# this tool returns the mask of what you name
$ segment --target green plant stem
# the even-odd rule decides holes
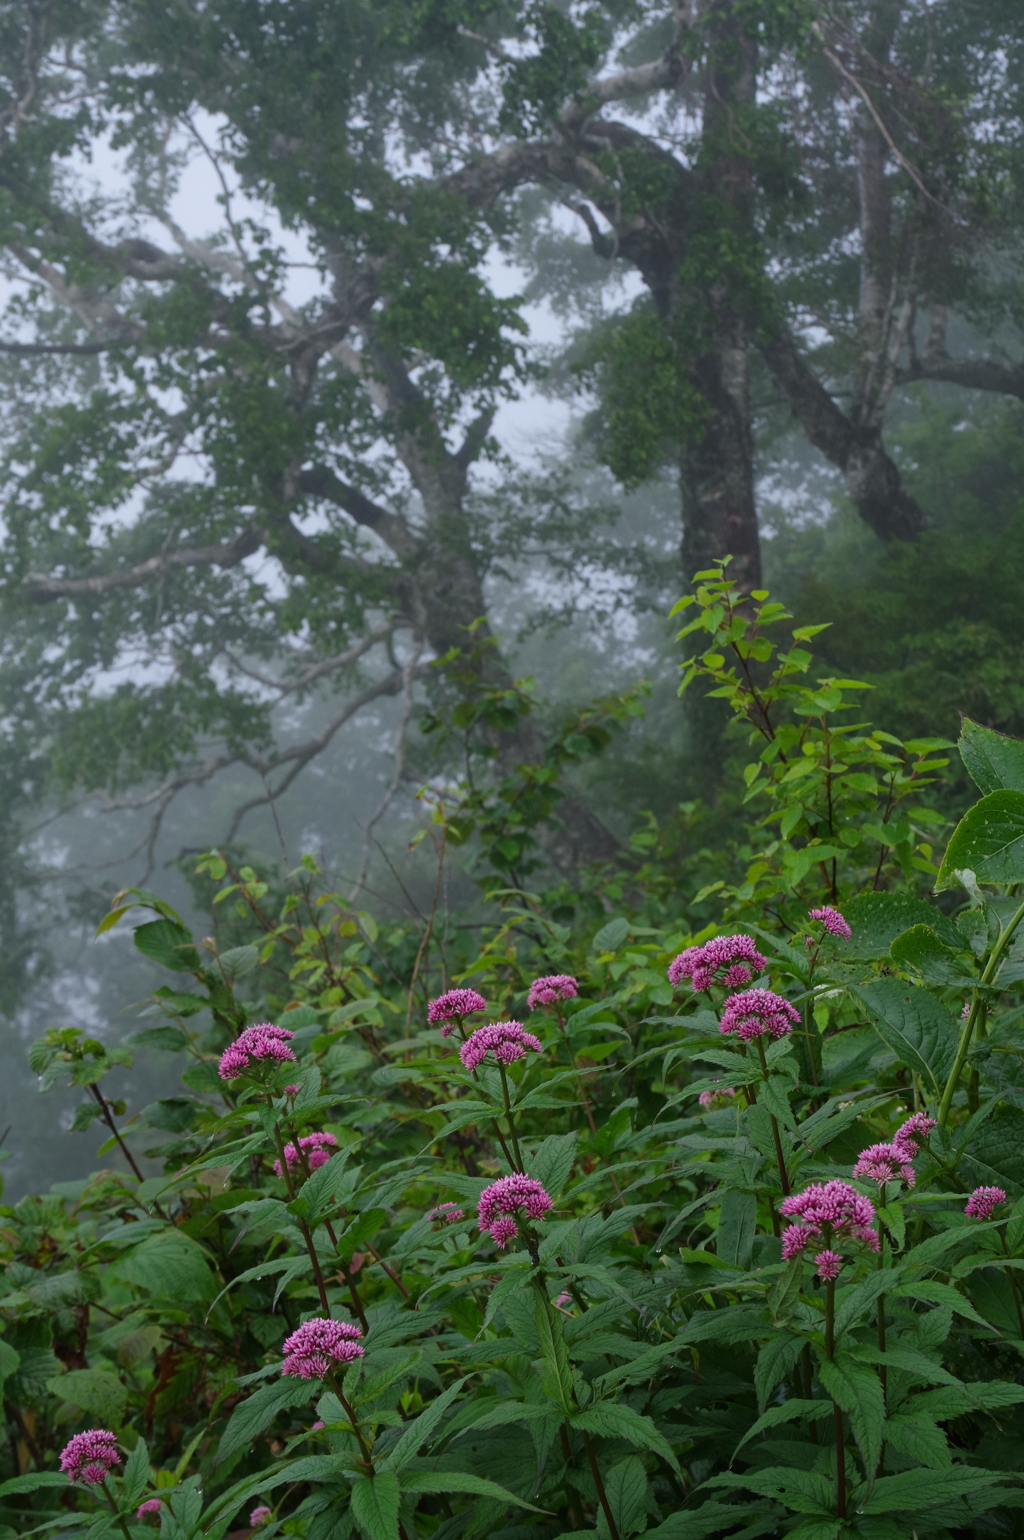
[[[514,1119],[511,1106],[507,1076],[504,1064],[498,1063],[502,1087],[505,1112],[516,1161],[516,1169],[521,1173],[525,1172]]]
[[[790,1192],[788,1173],[783,1153],[780,1133],[775,1116],[769,1109],[769,1113],[782,1191],[784,1197],[788,1196]],[[763,1038],[759,1037],[756,1040],[760,1059],[763,1079],[767,1083],[769,1073],[766,1060]]]
[[[1017,1281],[1012,1268],[1007,1267],[1006,1271],[1014,1301],[1022,1341],[1024,1341],[1024,1312],[1022,1308]],[[998,1233],[1005,1255],[1009,1261],[1010,1255],[1005,1236],[1004,1230],[1000,1229]]]
[[[877,1339],[879,1352],[884,1355],[886,1351],[886,1329],[885,1294],[880,1294],[877,1303]],[[885,1265],[885,1253],[886,1243],[882,1221],[878,1220],[879,1244],[878,1268],[882,1269]],[[887,1410],[887,1367],[883,1361],[879,1367],[879,1376],[883,1397],[883,1410]],[[876,1479],[883,1474],[885,1454],[884,1441],[880,1448]],[[881,1194],[884,1206],[886,1184],[882,1184]]]
[[[587,1432],[580,1430],[584,1447],[594,1480],[599,1500],[610,1532],[611,1540],[621,1540],[610,1506],[592,1443]]]
[[[345,1395],[334,1374],[328,1374],[327,1381],[343,1408],[351,1426],[359,1447],[365,1473],[371,1481],[376,1474],[371,1451],[354,1410]],[[400,1540],[409,1540],[409,1536],[399,1520],[398,1529]]]
[[[319,1259],[316,1253],[311,1233],[305,1220],[296,1216],[310,1259],[321,1304],[325,1317],[330,1318],[330,1310],[325,1283]],[[294,1201],[295,1193],[290,1171],[286,1157],[283,1139],[278,1126],[275,1122],[273,1136],[289,1201]]]
[[[124,1517],[119,1510],[118,1506],[105,1478],[101,1483],[106,1498],[117,1520],[119,1526],[126,1540],[133,1540],[130,1530]]]
[[[846,1487],[845,1446],[842,1410],[833,1398],[833,1409],[837,1472],[836,1476],[837,1514],[840,1520],[846,1520]],[[825,1341],[826,1356],[831,1360],[834,1354],[835,1281],[831,1279],[826,1282]]]
[[[582,1529],[584,1523],[582,1511],[576,1507],[574,1495],[567,1482],[566,1487],[567,1507],[569,1522],[573,1529]],[[566,1423],[563,1421],[559,1426],[560,1447],[567,1467],[571,1466],[572,1458]]]
[[[967,1021],[961,1034],[960,1044],[941,1099],[938,1111],[938,1125],[944,1128],[947,1124],[954,1094],[960,1079],[976,1026],[983,1032],[986,1008],[982,1001],[980,991],[976,988]],[[1002,929],[987,960],[979,983],[983,987],[990,984],[994,978],[1006,950],[1024,916],[1024,902],[1015,912],[1007,926]]]

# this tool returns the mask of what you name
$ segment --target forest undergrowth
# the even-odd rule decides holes
[[[485,842],[495,923],[471,930],[437,908],[420,928],[383,925],[330,891],[307,857],[278,897],[267,878],[212,851],[199,864],[217,888],[211,935],[196,938],[159,894],[122,893],[99,929],[131,923],[140,953],[168,970],[137,1032],[115,1050],[70,1028],[51,1028],[31,1051],[43,1091],[64,1077],[83,1089],[75,1130],[103,1129],[105,1170],[0,1210],[0,1356],[6,1436],[0,1448],[3,1533],[176,1540],[277,1533],[317,1540],[603,1535],[607,1539],[784,1536],[805,1540],[1021,1535],[1024,1319],[1024,1051],[1017,991],[1024,974],[1024,745],[966,719],[958,751],[981,796],[951,831],[930,801],[954,746],[941,738],[902,741],[865,723],[859,682],[817,676],[814,637],[760,590],[745,602],[720,564],[676,608],[693,654],[682,681],[724,700],[746,745],[746,834],[695,897],[717,917],[688,930],[686,905],[629,898],[669,890],[671,866],[653,831],[597,925],[575,925],[528,888],[533,826],[557,813],[557,764],[605,734],[599,714],[579,718],[545,771],[431,795],[439,893],[450,845],[476,834]],[[106,1073],[151,1048],[181,1058],[181,1090],[134,1115],[103,1091]]]

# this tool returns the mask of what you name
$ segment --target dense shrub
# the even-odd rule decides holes
[[[280,913],[270,913],[268,884],[213,852],[202,864],[251,938],[228,948],[194,936],[154,894],[125,893],[103,928],[131,917],[140,951],[178,977],[154,992],[149,1024],[116,1053],[72,1030],[52,1030],[32,1051],[44,1088],[63,1073],[88,1091],[77,1126],[103,1120],[117,1167],[3,1210],[4,1523],[23,1534],[61,1529],[190,1540],[256,1528],[322,1540],[572,1535],[866,1537],[1019,1534],[1024,1321],[1024,1082],[1013,990],[1024,977],[1017,927],[1024,913],[1024,746],[967,722],[961,752],[983,795],[935,860],[936,820],[916,794],[944,769],[941,742],[906,744],[841,718],[855,684],[810,678],[809,631],[777,653],[767,634],[787,617],[758,594],[754,620],[721,573],[706,574],[686,614],[702,645],[685,679],[710,678],[758,745],[745,779],[757,821],[730,871],[710,884],[722,921],[691,935],[608,917],[590,938],[553,921],[527,891],[508,889],[476,952],[435,913],[414,945],[320,890],[312,861],[295,873]],[[105,1071],[141,1046],[183,1055],[182,1092],[130,1119],[102,1094]],[[163,1175],[143,1177],[137,1151],[163,1162]]]

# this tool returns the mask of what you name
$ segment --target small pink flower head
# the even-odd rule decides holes
[[[317,1378],[322,1380],[335,1364],[346,1364],[365,1355],[359,1340],[362,1335],[361,1330],[351,1323],[321,1318],[313,1318],[303,1323],[283,1342],[284,1357],[281,1374],[306,1380]]]
[[[985,1220],[990,1218],[996,1207],[1002,1203],[1006,1202],[1007,1194],[1003,1189],[993,1186],[982,1186],[974,1189],[965,1206],[965,1214],[970,1217]]]
[[[914,1151],[910,1143],[877,1143],[863,1150],[853,1168],[852,1176],[875,1182],[880,1186],[890,1182],[902,1181],[912,1188],[916,1183],[916,1174],[910,1160]]]
[[[136,1517],[141,1519],[151,1514],[159,1513],[162,1507],[162,1501],[158,1498],[152,1498],[145,1501],[136,1508]]]
[[[268,1023],[248,1026],[222,1054],[219,1065],[219,1076],[224,1080],[232,1080],[252,1070],[260,1061],[295,1062],[295,1053],[286,1045],[294,1036],[293,1031]]]
[[[937,1126],[936,1120],[921,1112],[917,1112],[904,1121],[897,1130],[893,1137],[892,1143],[906,1152],[904,1158],[910,1161],[918,1152],[918,1146],[926,1141],[931,1130]]]
[[[555,1307],[561,1309],[572,1302],[572,1296],[568,1290],[563,1290],[554,1301]]]
[[[822,1184],[811,1184],[799,1194],[792,1194],[781,1202],[780,1213],[796,1221],[787,1227],[783,1235],[782,1260],[790,1260],[814,1241],[823,1240],[828,1249],[833,1241],[857,1240],[876,1252],[879,1248],[878,1236],[874,1228],[875,1211],[872,1202],[841,1179]]]
[[[740,935],[714,937],[702,946],[687,949],[673,960],[667,971],[669,980],[674,986],[679,986],[684,979],[689,979],[694,992],[708,991],[716,983],[731,989],[747,984],[766,968],[766,959],[756,948],[750,936]]]
[[[820,923],[824,930],[835,938],[844,939],[849,939],[852,935],[851,927],[839,911],[832,906],[826,905],[809,911],[809,918]]]
[[[814,1256],[813,1260],[819,1276],[825,1282],[833,1281],[837,1278],[842,1266],[842,1258],[838,1253],[830,1249],[825,1249]]]
[[[735,1099],[736,1093],[735,1088],[722,1086],[717,1088],[710,1088],[700,1093],[698,1097],[698,1104],[706,1110],[718,1110],[727,1106]]]
[[[787,1000],[770,990],[756,988],[732,996],[727,1000],[721,1018],[720,1031],[722,1035],[735,1035],[746,1042],[766,1035],[777,1039],[789,1034],[800,1021],[799,1013]]]
[[[323,1420],[316,1420],[311,1427],[311,1431],[319,1431],[324,1429],[326,1425]]]
[[[501,1178],[483,1191],[478,1203],[478,1227],[482,1233],[489,1233],[501,1250],[517,1233],[521,1220],[540,1220],[552,1206],[552,1200],[540,1182],[518,1172]]]
[[[462,1045],[458,1053],[463,1065],[468,1070],[474,1070],[491,1052],[496,1062],[507,1065],[526,1056],[527,1051],[541,1052],[542,1046],[537,1037],[525,1030],[521,1023],[513,1021],[490,1024],[476,1029]]]
[[[476,991],[471,989],[459,988],[447,992],[431,1002],[428,1007],[428,1023],[432,1025],[442,1022],[441,1036],[446,1039],[465,1016],[487,1009],[487,1000]]]
[[[462,1221],[466,1218],[463,1209],[453,1202],[446,1202],[430,1210],[427,1216],[434,1231],[439,1231]]]
[[[64,1448],[60,1457],[60,1468],[72,1483],[80,1481],[90,1485],[99,1485],[111,1469],[121,1463],[116,1436],[111,1430],[93,1429],[74,1435]]]
[[[336,1137],[331,1133],[323,1131],[300,1137],[297,1146],[289,1142],[283,1150],[289,1171],[302,1164],[303,1156],[311,1172],[326,1164],[338,1147]],[[273,1167],[276,1175],[280,1177],[282,1172],[280,1160],[274,1160]]]
[[[960,1015],[961,1020],[965,1021],[969,1018],[971,1010],[971,1000],[965,1000],[962,1007]]]
[[[259,1527],[267,1523],[272,1518],[272,1509],[266,1505],[257,1505],[251,1512],[249,1518],[249,1523],[250,1527],[255,1528]]]
[[[538,978],[531,983],[528,995],[528,1005],[531,1012],[542,1006],[550,1005],[575,998],[578,993],[578,985],[575,977],[564,975],[552,975]]]
[[[283,1094],[292,1097],[299,1095],[299,1085],[286,1085],[283,1089]]]

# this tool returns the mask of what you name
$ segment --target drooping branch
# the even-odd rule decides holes
[[[301,471],[299,479],[299,490],[308,495],[328,501],[343,509],[358,523],[379,535],[399,559],[412,560],[419,551],[419,543],[404,520],[373,501],[358,489],[344,482],[331,468],[320,465]]]
[[[119,588],[140,587],[177,569],[200,565],[212,565],[230,569],[258,550],[264,539],[263,531],[251,524],[228,543],[179,550],[153,557],[132,567],[90,577],[66,578],[48,574],[28,573],[22,581],[22,592],[32,602],[38,604],[52,603],[60,599],[84,596],[100,597]]]
[[[901,370],[897,376],[898,384],[922,380],[953,384],[975,390],[1006,395],[1024,400],[1024,365],[991,358],[954,358],[942,351],[926,351],[923,356],[912,361],[909,367]]]

